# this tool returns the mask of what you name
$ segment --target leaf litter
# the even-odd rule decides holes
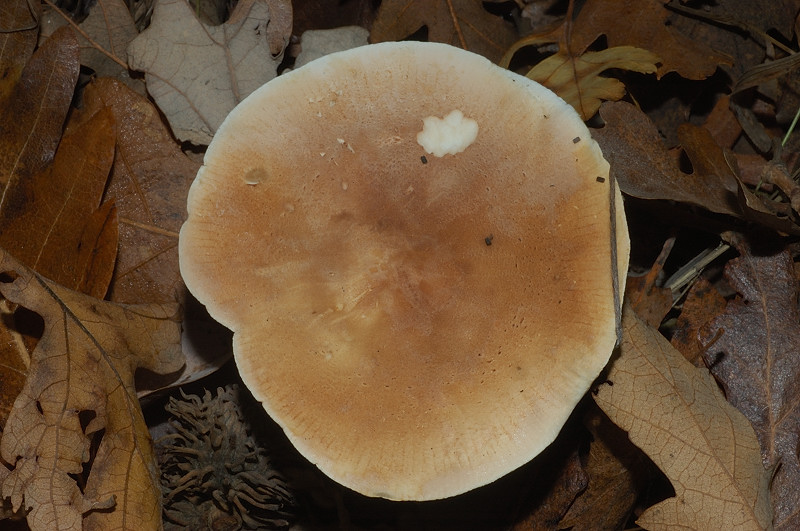
[[[300,520],[365,528],[416,528],[420,522],[448,522],[441,527],[538,529],[587,528],[601,521],[614,528],[736,527],[767,528],[797,528],[797,391],[791,353],[797,325],[798,145],[793,122],[800,100],[792,45],[800,4],[794,0],[691,4],[653,0],[587,1],[575,12],[572,4],[534,0],[491,2],[465,0],[369,2],[249,0],[220,22],[201,22],[186,4],[168,0],[149,2],[102,0],[81,16],[15,0],[0,5],[0,160],[2,273],[0,308],[0,480],[4,501],[0,518],[25,516],[31,528],[159,528],[161,519],[158,473],[132,378],[137,365],[172,374],[182,384],[217,369],[228,355],[194,357],[179,346],[176,301],[190,307],[177,268],[177,233],[184,218],[186,191],[199,165],[182,147],[201,152],[225,114],[248,92],[274,75],[284,53],[300,40],[290,20],[365,25],[373,42],[410,38],[434,40],[472,50],[544,83],[572,104],[592,126],[631,209],[648,215],[630,217],[634,256],[629,287],[620,354],[597,384],[596,399],[609,416],[582,405],[556,442],[564,454],[547,467],[532,463],[537,480],[510,478],[464,498],[417,507],[359,499],[296,463],[294,477],[309,513]],[[713,249],[724,236],[740,253],[713,254],[688,276],[688,287],[678,293],[667,281],[694,264],[691,257]],[[239,47],[258,58],[257,75],[212,56]],[[194,82],[200,64],[215,78],[208,93]],[[71,26],[40,33],[35,21],[55,18]],[[157,106],[129,89],[142,78]],[[79,79],[79,64],[100,75],[87,85]],[[77,189],[82,200],[59,203],[65,191]],[[642,235],[660,231],[655,246]],[[190,55],[196,40],[204,58]],[[248,33],[243,19],[261,31]],[[647,317],[645,325],[629,308]]]

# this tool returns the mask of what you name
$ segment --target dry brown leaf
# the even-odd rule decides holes
[[[673,306],[673,298],[671,290],[657,285],[657,282],[663,273],[663,268],[674,246],[675,236],[666,239],[661,251],[648,272],[641,276],[633,276],[629,274],[625,287],[625,298],[626,302],[644,322],[653,327],[658,328],[664,318]]]
[[[417,31],[424,26],[428,27],[428,41],[445,43],[477,53],[497,62],[516,39],[517,35],[513,25],[485,10],[481,0],[383,0],[371,30],[371,42],[402,40]]]
[[[111,203],[100,210],[100,203],[114,158],[114,148],[116,137],[113,117],[109,111],[96,115],[82,126],[62,138],[53,163],[44,171],[20,180],[15,180],[8,190],[9,197],[26,198],[16,205],[11,216],[0,215],[0,246],[21,262],[52,281],[98,298],[104,297],[113,273],[117,249],[117,232],[116,213]]]
[[[612,168],[623,192],[642,199],[667,199],[701,206],[714,212],[741,217],[742,211],[738,204],[736,179],[728,172],[708,173],[712,163],[710,159],[692,174],[687,174],[680,171],[675,158],[668,153],[655,126],[645,114],[632,105],[624,102],[608,102],[601,105],[600,114],[605,123],[604,127],[593,132]],[[698,155],[695,160],[702,164],[703,146],[699,145],[699,140],[686,135],[684,139],[688,150]]]
[[[646,529],[745,529],[762,530],[771,528],[772,517],[769,498],[769,475],[762,465],[758,441],[747,419],[727,402],[708,371],[694,367],[679,354],[658,331],[646,325],[628,308],[623,309],[623,332],[619,358],[612,361],[607,378],[610,383],[600,386],[595,400],[615,424],[628,431],[631,441],[643,450],[672,482],[676,495],[646,510],[636,522]]]
[[[117,154],[104,199],[114,201],[118,210],[120,226],[120,246],[116,269],[109,293],[111,301],[127,303],[163,302],[183,301],[184,291],[178,268],[177,244],[180,227],[185,218],[186,200],[188,189],[200,165],[184,155],[169,134],[157,111],[149,101],[135,93],[120,82],[105,77],[95,80],[86,87],[84,94],[84,107],[81,119],[70,122],[67,132],[82,125],[85,120],[104,112],[112,112],[118,131]]]
[[[557,53],[546,58],[531,69],[525,76],[546,86],[575,108],[584,121],[595,115],[603,100],[617,101],[625,95],[626,89],[622,82],[612,77],[606,77],[599,75],[609,69],[620,69],[643,73],[653,73],[657,70],[658,56],[646,50],[629,46],[622,46],[594,52],[586,52],[576,57],[572,56],[562,46]]]
[[[799,291],[791,255],[786,250],[773,255],[767,250],[756,253],[737,237],[734,242],[741,253],[740,257],[730,261],[725,268],[725,278],[739,294],[724,311],[701,330],[700,338],[706,350],[704,356],[714,375],[723,385],[728,398],[753,424],[761,445],[764,465],[776,471],[772,481],[772,500],[776,529],[795,530],[800,528],[800,462],[797,451],[800,440],[800,359],[797,354],[800,346],[800,312],[798,308]]]
[[[25,67],[20,78],[8,98],[7,104],[0,108],[0,218],[11,218],[27,199],[13,196],[8,192],[16,183],[44,170],[51,163],[60,138],[63,125],[79,73],[78,46],[74,35],[70,29],[64,28],[54,33],[33,55]]]
[[[731,64],[730,58],[709,48],[705,44],[693,40],[680,33],[667,22],[671,12],[663,6],[670,0],[589,0],[581,9],[574,23],[570,44],[575,53],[583,52],[600,36],[605,34],[609,48],[620,46],[633,46],[651,51],[661,58],[658,76],[674,71],[686,78],[698,80],[706,78],[713,74],[719,64]]]
[[[155,5],[151,25],[132,41],[128,49],[128,61],[131,68],[146,72],[147,89],[169,121],[174,135],[180,140],[207,145],[219,126],[232,108],[258,87],[275,77],[282,55],[274,56],[270,48],[270,41],[275,42],[274,30],[269,28],[272,23],[272,16],[266,0],[239,3],[227,23],[217,26],[207,26],[198,20],[189,4],[184,0],[160,0]]]
[[[128,72],[126,51],[129,44],[138,34],[131,14],[124,0],[98,0],[89,7],[88,16],[78,25],[76,30],[80,48],[80,62],[94,71],[97,76],[108,76],[131,81]],[[39,40],[48,37],[56,28],[73,23],[68,14],[53,6],[50,11],[45,13],[42,18],[42,29]]]
[[[179,148],[169,134],[158,112],[150,102],[116,80],[100,77],[85,87],[82,120],[109,110],[114,115],[118,130],[117,154],[105,196],[107,201],[114,201],[118,208],[120,243],[117,263],[109,292],[110,301],[123,303],[178,302],[190,309],[184,316],[184,337],[185,371],[170,382],[146,381],[144,386],[151,391],[167,384],[174,385],[194,380],[214,371],[230,358],[230,337],[204,313],[191,311],[193,305],[188,301],[178,265],[178,232],[186,216],[186,201],[189,187],[200,165],[189,159]],[[83,121],[71,121],[67,131],[80,127]]]
[[[705,366],[702,357],[703,349],[699,337],[699,330],[714,317],[724,310],[726,302],[720,293],[708,281],[701,277],[691,287],[683,303],[680,314],[677,318],[673,334],[670,342],[687,360],[699,367]]]
[[[66,28],[57,32],[30,58],[15,85],[9,89],[6,103],[0,107],[0,233],[24,211],[31,198],[26,196],[24,185],[36,175],[42,172],[51,164],[61,136],[61,131],[72,97],[79,70],[77,43],[71,31]],[[0,327],[0,426],[4,423],[13,402],[23,384],[35,336],[26,333],[30,328],[27,315],[16,314],[16,308],[0,298],[0,322],[14,328]],[[4,33],[0,37],[13,51],[17,45],[13,39],[4,39]],[[11,80],[14,76],[15,65],[11,62],[6,62]],[[20,23],[28,20],[21,15],[8,21]],[[23,240],[19,246],[31,243]]]
[[[638,483],[644,483],[643,463],[645,459],[641,451],[630,442],[626,433],[612,423],[597,407],[590,410],[585,422],[592,436],[584,467],[588,480],[588,488],[577,497],[567,513],[559,523],[558,529],[604,529],[623,529],[632,512],[639,494]]]
[[[533,508],[530,512],[520,519],[511,527],[509,531],[535,531],[553,528],[553,524],[561,520],[578,495],[587,488],[588,478],[583,468],[577,449],[566,456],[564,464],[557,471],[551,488],[544,499]]]
[[[36,23],[38,16],[39,4],[25,0],[6,0],[0,4],[0,48],[0,102],[0,109],[4,106],[6,100],[19,80],[24,67],[32,53],[37,42],[38,29]]]
[[[39,276],[2,251],[0,255],[0,269],[4,280],[0,286],[3,297],[41,315],[45,323],[44,333],[32,356],[28,378],[15,403],[0,440],[0,454],[13,468],[2,484],[2,496],[10,498],[14,510],[30,508],[27,519],[32,530],[129,529],[157,529],[161,525],[159,480],[148,432],[134,390],[134,370],[144,368],[158,372],[176,371],[182,363],[179,347],[179,325],[173,320],[177,307],[164,305],[119,306],[68,290]],[[85,485],[76,483],[76,477],[85,479]]]

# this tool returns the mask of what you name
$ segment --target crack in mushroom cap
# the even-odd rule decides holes
[[[529,461],[553,441],[574,407],[607,362],[616,342],[619,293],[624,284],[629,244],[620,195],[609,178],[609,166],[574,110],[541,85],[495,66],[482,57],[442,44],[405,42],[372,45],[327,56],[267,83],[241,103],[219,128],[189,194],[188,219],[180,233],[180,267],[188,287],[216,319],[234,331],[234,355],[244,382],[301,453],[335,480],[365,495],[401,500],[425,500],[449,497],[487,484]],[[429,156],[416,139],[426,118],[446,116],[456,109],[478,124],[477,136],[460,153]]]

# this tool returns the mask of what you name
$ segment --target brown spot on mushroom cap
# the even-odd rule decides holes
[[[189,195],[189,218],[180,236],[180,266],[187,285],[214,317],[234,331],[234,355],[245,383],[300,451],[333,479],[364,494],[389,498],[426,500],[451,496],[490,482],[530,460],[552,442],[573,408],[608,360],[616,340],[617,311],[612,279],[616,274],[622,290],[629,247],[620,194],[611,188],[606,160],[573,109],[540,85],[494,66],[482,57],[442,44],[405,42],[373,45],[325,57],[268,83],[238,106],[219,129]],[[456,108],[479,123],[478,136],[462,153],[419,161],[426,155],[415,139],[425,116],[444,116]],[[249,186],[243,176],[254,167],[264,168],[270,177],[263,185]]]

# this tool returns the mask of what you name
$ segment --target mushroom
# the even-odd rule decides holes
[[[329,55],[265,84],[234,109],[216,133],[188,197],[188,219],[180,231],[180,267],[188,288],[217,320],[234,331],[233,350],[243,381],[299,451],[332,479],[363,494],[397,500],[429,500],[453,496],[491,482],[531,460],[554,440],[568,416],[607,362],[616,342],[629,245],[621,198],[599,148],[572,107],[538,84],[496,66],[480,56],[443,44],[406,42],[377,44]]]

